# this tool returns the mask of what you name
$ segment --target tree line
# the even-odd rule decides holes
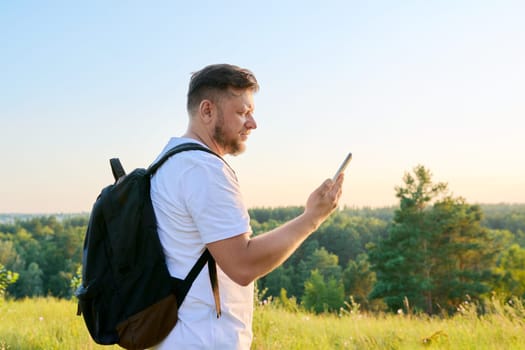
[[[316,312],[336,311],[343,307],[358,307],[369,311],[400,310],[425,312],[429,314],[453,313],[466,298],[479,300],[492,294],[502,298],[525,297],[525,205],[480,205],[467,203],[463,198],[450,196],[447,183],[433,183],[431,171],[422,166],[418,166],[403,176],[403,184],[395,188],[399,206],[383,208],[343,208],[334,213],[281,267],[257,281],[259,292],[291,309],[302,308]],[[26,217],[9,222],[0,223],[0,293],[12,298],[43,296],[72,298],[74,285],[78,284],[83,242],[88,219],[87,215],[61,217],[53,216]],[[251,225],[255,235],[268,231],[302,212],[303,207],[250,208]]]
[[[87,225],[88,217],[84,215],[60,220],[55,216],[42,216],[23,219],[16,219],[14,223],[6,223],[0,224],[0,269],[11,272],[11,282],[8,287],[4,282],[4,291],[9,296],[17,298],[40,296],[52,296],[62,298],[68,298],[72,297],[71,283],[81,263],[83,240]]]
[[[403,176],[403,184],[395,188],[399,206],[390,208],[370,209],[356,209],[346,208],[336,213],[311,236],[285,264],[259,281],[259,286],[267,295],[292,308],[301,307],[317,312],[335,311],[344,306],[357,307],[372,311],[383,310],[411,312],[425,312],[429,314],[452,314],[466,300],[481,302],[483,298],[496,297],[504,299],[525,297],[525,205],[480,205],[467,203],[465,199],[450,195],[447,183],[433,183],[431,171],[419,165]],[[266,231],[295,216],[303,208],[280,208],[269,213],[264,209],[252,211],[254,233]]]

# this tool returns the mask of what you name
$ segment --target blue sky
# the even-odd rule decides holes
[[[310,191],[335,171],[349,150],[355,155],[347,171],[342,205],[362,207],[397,204],[394,187],[402,184],[402,175],[420,163],[432,171],[435,181],[447,182],[452,193],[472,203],[525,202],[525,10],[523,1],[268,1],[256,3],[235,1],[206,1],[195,3],[184,1],[95,1],[80,3],[65,1],[5,1],[0,3],[0,165],[0,212],[28,212],[43,213],[88,211],[101,188],[112,181],[107,159],[118,155],[128,170],[149,165],[171,136],[181,135],[186,129],[185,95],[190,74],[208,64],[225,62],[247,67],[255,73],[262,87],[255,99],[258,128],[251,134],[245,154],[227,159],[237,172],[248,206],[303,205]]]

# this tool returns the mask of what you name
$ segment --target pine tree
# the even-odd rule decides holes
[[[501,244],[491,237],[491,231],[481,226],[482,214],[479,206],[469,205],[461,198],[453,198],[447,194],[447,183],[433,184],[430,171],[418,165],[414,170],[414,175],[407,173],[404,177],[405,186],[396,188],[396,194],[400,201],[400,208],[395,212],[394,221],[388,236],[370,249],[370,260],[377,277],[377,282],[370,294],[370,298],[382,298],[392,311],[402,309],[406,298],[414,309],[432,314],[440,310],[453,311],[465,297],[476,298],[488,291],[488,283],[491,277],[491,270],[501,249]]]

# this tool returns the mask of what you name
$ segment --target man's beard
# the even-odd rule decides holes
[[[240,139],[236,139],[232,138],[228,140],[226,139],[224,129],[224,119],[223,114],[221,110],[219,110],[218,113],[216,125],[215,125],[213,137],[216,143],[223,149],[226,154],[230,154],[235,156],[241,154],[245,150],[245,146]]]

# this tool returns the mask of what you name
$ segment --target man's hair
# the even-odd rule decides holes
[[[207,66],[199,71],[193,73],[190,80],[187,98],[187,109],[191,116],[195,110],[203,99],[209,99],[215,102],[232,88],[234,89],[258,91],[259,87],[258,83],[253,73],[247,69],[241,68],[235,65],[223,64],[216,64]]]

